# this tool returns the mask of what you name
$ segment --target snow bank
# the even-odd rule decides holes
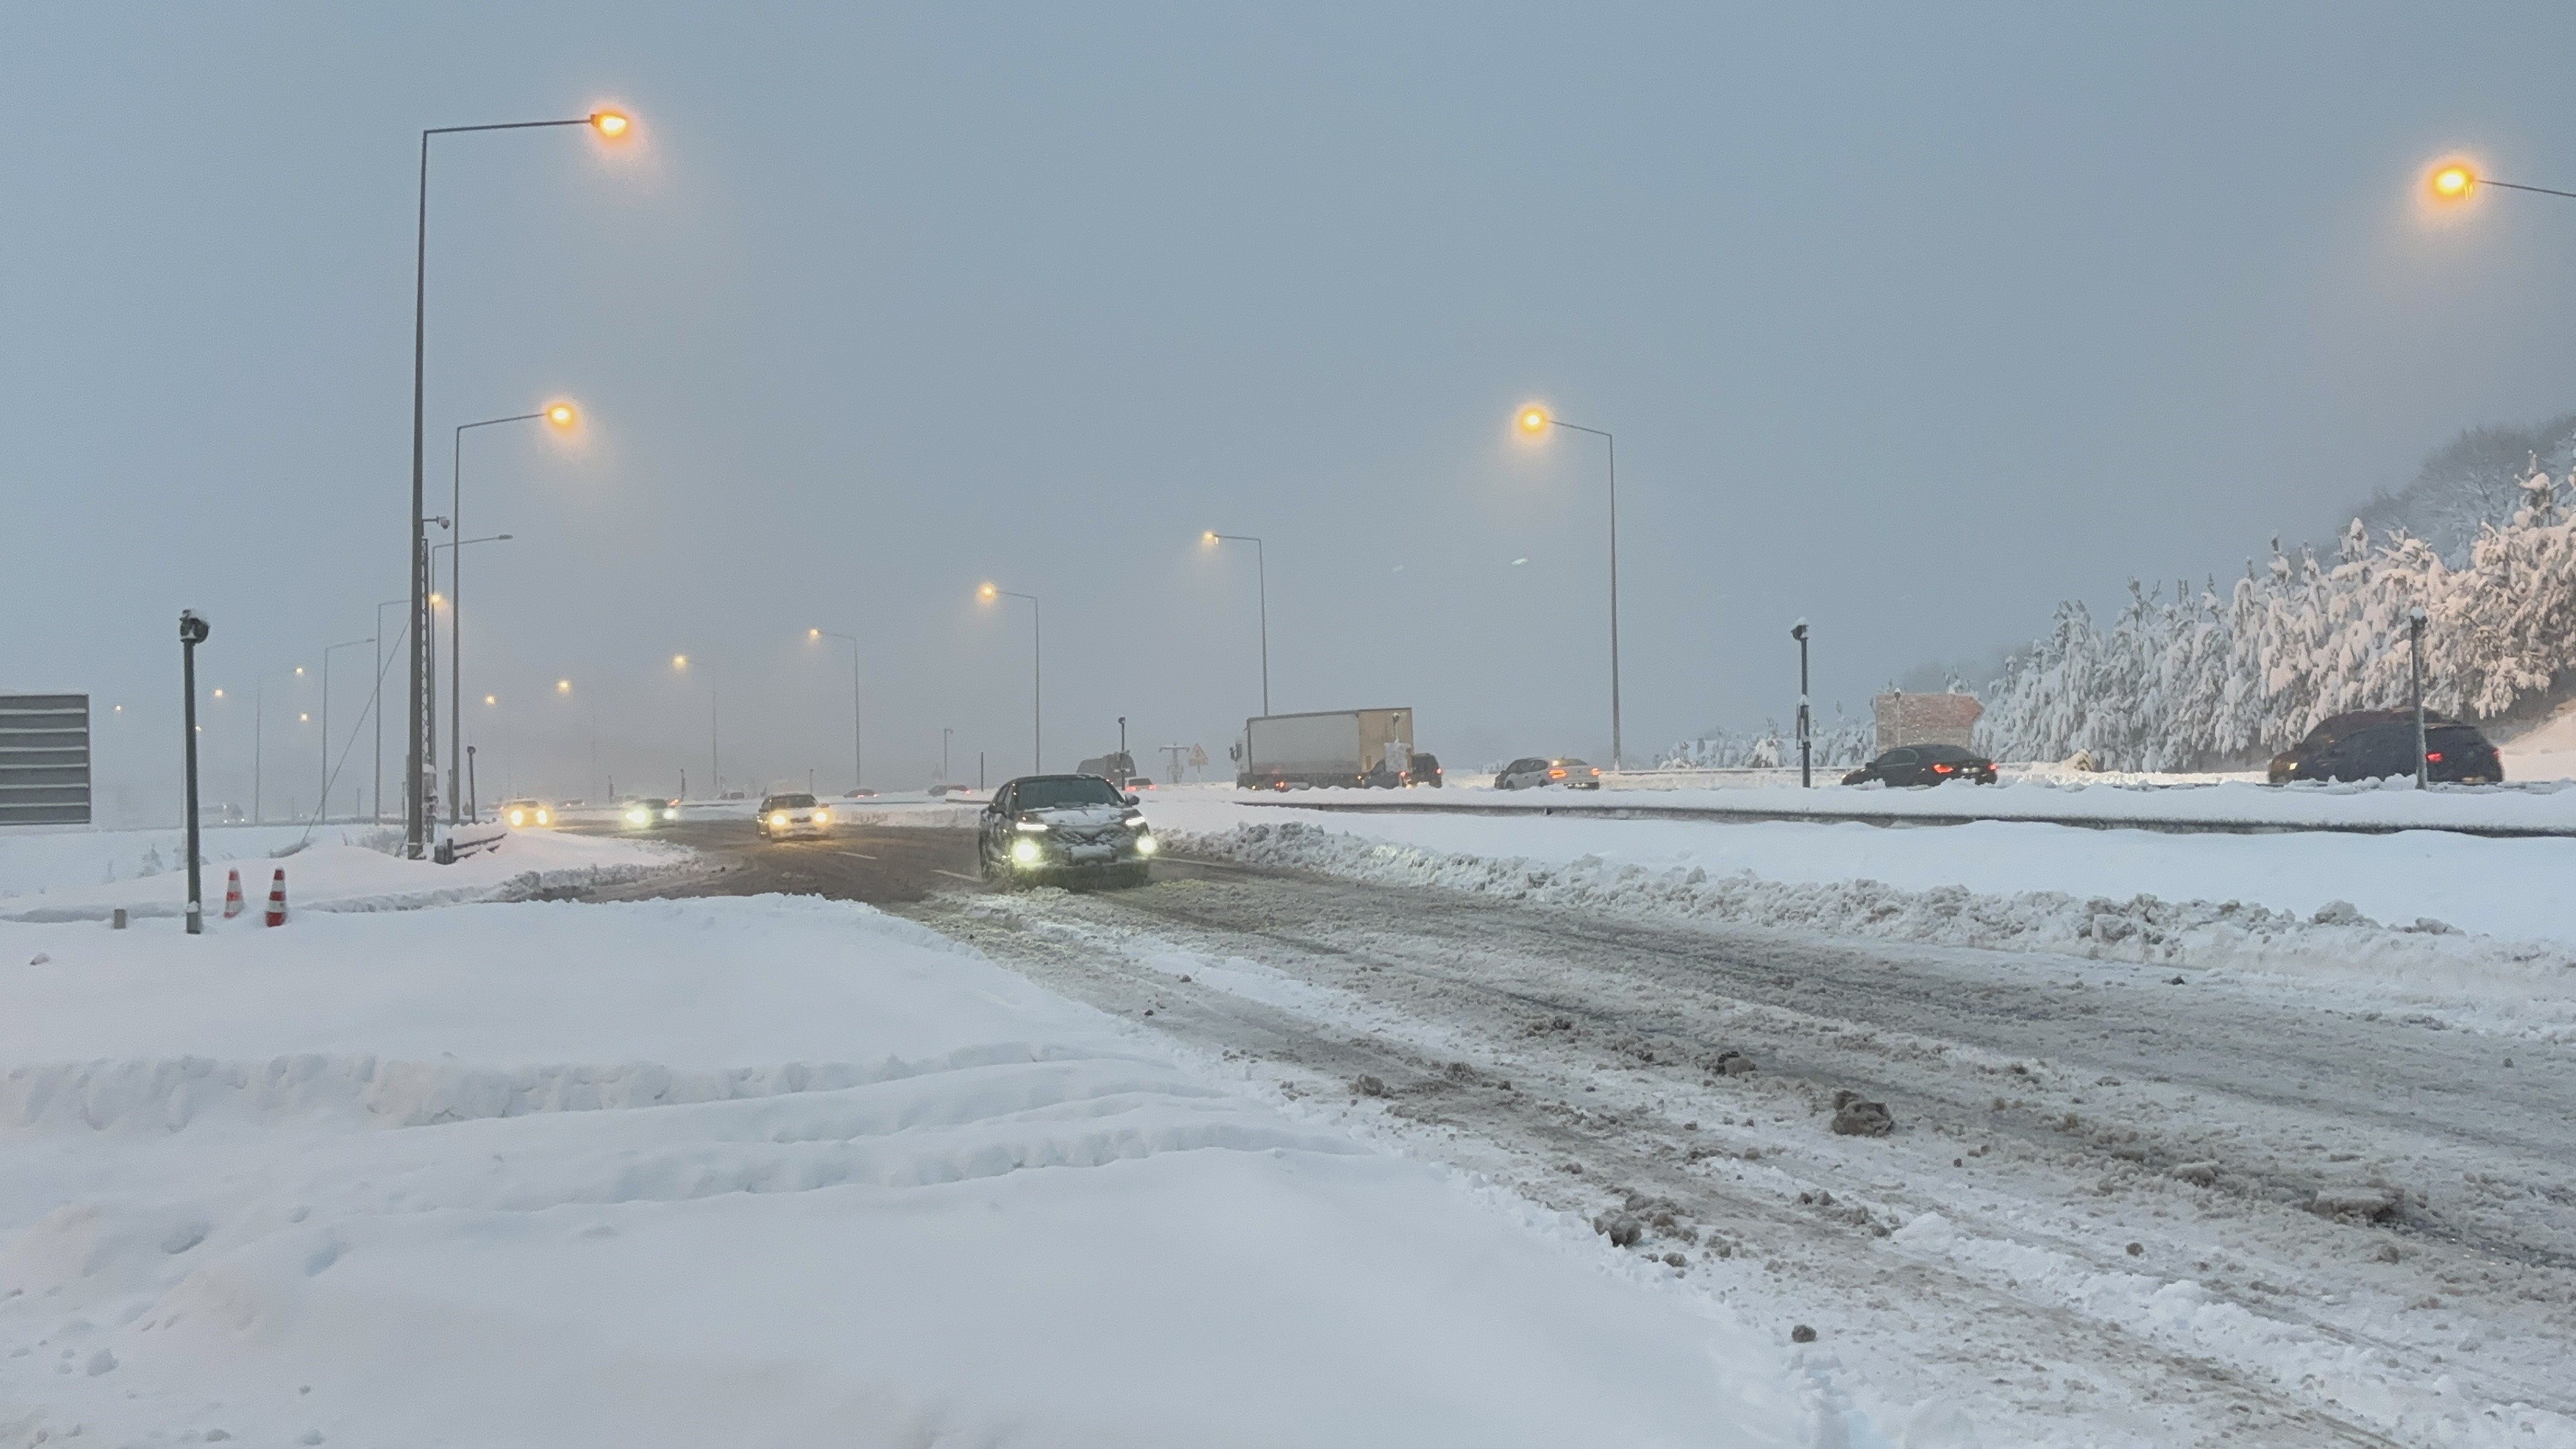
[[[1911,890],[1872,879],[1776,880],[1742,869],[1721,875],[1700,864],[1651,865],[1585,853],[1562,860],[1449,852],[1289,819],[1240,824],[1212,834],[1157,823],[1175,853],[1328,873],[1389,884],[1432,887],[1560,908],[1614,911],[1657,918],[1949,946],[2052,952],[2104,959],[2296,976],[2321,986],[2355,988],[2372,999],[2438,1002],[2461,1013],[2464,1024],[2555,1041],[2576,1041],[2576,953],[2563,944],[2517,942],[2464,932],[2436,919],[2386,926],[2339,900],[2304,915],[2235,899],[2175,901],[2147,894],[2082,896],[2051,890],[1987,893],[1950,885]],[[1962,827],[1936,833],[1943,843],[1967,844]],[[1582,822],[1615,830],[1637,828],[1632,822]]]
[[[0,1365],[0,1439],[81,1441],[591,1445],[813,1444],[1878,1445],[1811,1363],[1635,1279],[1579,1225],[1535,1234],[1431,1168],[1379,1153],[1178,1065],[1159,1039],[1064,1000],[930,932],[853,904],[767,897],[610,905],[492,904],[393,914],[311,914],[276,932],[0,923]]]
[[[307,845],[302,826],[203,831],[202,891],[209,920],[219,916],[228,870],[238,869],[254,911],[265,901],[275,869],[287,871],[289,908],[327,910],[403,909],[465,901],[523,899],[551,891],[632,881],[689,864],[694,854],[670,842],[578,835],[543,830],[510,832],[501,845],[446,866],[398,857],[399,832],[370,827],[329,827],[313,832]],[[30,921],[105,920],[120,906],[136,918],[181,916],[187,895],[183,833],[173,830],[54,832],[0,837],[0,918]]]

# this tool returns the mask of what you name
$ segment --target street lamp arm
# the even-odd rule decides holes
[[[2475,184],[2479,186],[2490,186],[2538,194],[2550,195],[2565,198],[2576,199],[2576,192],[2499,181],[2484,177],[2478,177]]]
[[[1547,419],[1549,425],[1611,439],[1614,435],[1607,431],[1570,423],[1558,418],[1551,417]]]
[[[573,119],[426,128],[422,133],[425,138],[433,135],[586,125],[594,124],[594,118],[587,116]]]

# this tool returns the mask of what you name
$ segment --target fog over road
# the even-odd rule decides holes
[[[1806,1324],[1891,1406],[1937,1397],[1972,1405],[1983,1442],[2069,1442],[2073,1424],[2108,1442],[2413,1443],[2568,1443],[2576,1427],[2562,1356],[2576,1329],[2576,1135],[2558,1090],[2576,1051],[2450,1029],[2437,1017],[2323,1008],[2289,990],[2075,958],[1845,942],[1752,929],[1656,925],[1416,889],[1166,859],[1141,890],[1001,890],[976,880],[971,831],[852,826],[830,841],[760,845],[744,821],[683,826],[709,869],[635,894],[808,892],[867,901],[933,925],[1056,990],[1173,1037],[1219,1066],[1419,1154],[1483,1174],[1544,1206],[1636,1222],[1634,1250],[1670,1263],[1678,1291],[1711,1290],[1763,1325]],[[1832,1133],[1834,1097],[1847,1091],[1889,1107],[1897,1130],[1884,1139]],[[2531,1405],[2498,1418],[2468,1408],[2489,1401]]]

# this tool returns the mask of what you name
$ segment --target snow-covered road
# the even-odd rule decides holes
[[[1687,1265],[1673,1292],[1716,1294],[1752,1320],[1810,1323],[1879,1422],[1921,1444],[2576,1444],[2576,1399],[2562,1372],[2576,1323],[2576,1136],[2567,1107],[2568,1047],[2465,1030],[2432,1009],[2313,999],[2292,983],[2157,966],[1859,941],[1500,900],[1450,890],[1265,874],[1230,883],[1169,881],[1141,894],[945,896],[916,913],[1062,991],[1163,1030],[1332,1119],[1374,1126],[1411,1152],[1488,1172],[1542,1203],[1641,1225],[1635,1251]],[[1836,1135],[1834,1098],[1849,1091],[1892,1110],[1892,1137]]]

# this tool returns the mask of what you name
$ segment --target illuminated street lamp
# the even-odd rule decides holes
[[[979,597],[989,603],[1005,597],[1027,600],[1032,607],[1033,645],[1033,752],[1032,773],[1043,773],[1042,750],[1042,628],[1039,602],[1035,595],[1004,590],[989,582],[979,588]]]
[[[1608,449],[1609,593],[1610,597],[1610,693],[1613,770],[1623,769],[1618,609],[1617,528],[1615,465],[1615,440],[1610,432],[1558,420],[1542,405],[1527,404],[1515,419],[1518,430],[1534,441],[1544,436],[1551,426],[1602,437]]]
[[[457,605],[450,610],[450,678],[452,755],[449,780],[450,824],[461,823],[463,799],[462,783],[461,680],[461,550],[451,558],[449,598]],[[579,416],[571,404],[558,401],[536,412],[489,419],[456,425],[452,447],[451,528],[461,532],[461,448],[464,434],[469,430],[509,423],[541,419],[559,430],[571,428]]]
[[[2431,197],[2438,203],[2457,203],[2467,201],[2480,188],[2489,187],[2576,199],[2576,192],[2501,181],[2479,174],[2472,162],[2454,160],[2437,165],[2427,176],[2426,184]]]
[[[809,628],[809,642],[827,638],[849,643],[853,688],[854,770],[853,789],[863,786],[863,728],[861,717],[860,641],[853,635]]]
[[[1266,611],[1266,558],[1263,540],[1254,536],[1230,535],[1208,530],[1202,535],[1206,546],[1217,547],[1224,541],[1246,541],[1255,544],[1260,607],[1260,648],[1262,691],[1262,714],[1267,717],[1271,712],[1267,660]]]
[[[572,119],[423,129],[421,136],[416,223],[414,409],[411,466],[410,569],[411,618],[410,699],[405,790],[406,856],[417,859],[427,854],[430,826],[427,797],[431,719],[429,629],[430,562],[424,502],[426,253],[429,164],[432,137],[477,132],[588,126],[603,140],[616,143],[631,133],[632,120],[621,112],[603,109]]]

